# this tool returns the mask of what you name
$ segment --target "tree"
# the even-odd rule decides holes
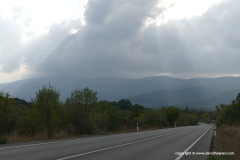
[[[240,103],[240,94],[239,92],[236,98],[236,102],[239,103]]]
[[[41,121],[39,117],[39,114],[35,108],[33,108],[21,107],[22,112],[18,119],[16,127],[17,131],[19,135],[29,136],[33,137],[35,135],[40,131],[42,130],[42,125]]]
[[[120,129],[122,126],[124,114],[122,114],[122,110],[115,106],[110,102],[104,101],[100,101],[96,103],[95,103],[93,107],[91,109],[91,114],[89,115],[90,119],[91,126],[96,130],[99,132],[100,131],[114,131]]]
[[[60,97],[59,91],[55,90],[57,89],[55,88],[49,84],[49,86],[44,86],[36,93],[36,97],[33,102],[36,108],[40,115],[42,122],[45,127],[47,132],[47,136],[50,138],[52,138],[54,129],[56,126],[56,121],[58,121],[59,116],[56,114],[58,113],[57,110],[58,110],[60,105],[59,100],[59,95]]]
[[[96,102],[97,102],[98,98],[97,96],[97,92],[87,87],[83,89],[78,90],[80,89],[78,89],[74,90],[71,94],[71,95],[70,99],[66,100],[68,101],[72,104],[82,106],[88,106]]]
[[[127,99],[122,99],[116,104],[121,108],[119,109],[130,110],[131,109],[132,103]]]
[[[14,128],[15,127],[16,119],[14,107],[14,101],[9,93],[4,93],[2,90],[0,93],[0,143],[6,143],[6,135],[10,133]]]
[[[201,115],[200,118],[201,121],[206,123],[210,123],[211,121],[210,115],[207,113],[205,113]]]
[[[197,114],[196,113],[192,113],[188,111],[189,112],[185,112],[181,113],[180,114],[177,121],[178,126],[183,126],[194,125],[198,124],[198,119],[199,119]]]
[[[238,116],[237,117],[239,118],[237,118],[240,122],[240,117],[239,119],[240,115],[240,94],[239,92],[235,100],[235,101],[232,102],[232,104],[233,108]]]
[[[69,106],[71,116],[71,120],[74,127],[75,126],[76,131],[78,134],[85,133],[89,133],[91,132],[91,128],[89,124],[89,120],[88,115],[90,110],[89,106],[97,102],[98,98],[97,96],[97,92],[92,90],[87,87],[83,89],[77,89],[75,90],[71,93],[71,97],[66,100],[66,105]]]
[[[230,105],[219,104],[221,105],[216,106],[216,114],[218,125],[222,124],[221,123],[225,124],[234,125],[239,125],[240,123],[240,93],[238,93],[237,98],[236,96],[235,101],[234,99]]]
[[[223,124],[235,125],[239,125],[240,123],[240,113],[238,109],[238,102],[237,104],[234,100],[231,105],[225,105],[221,104],[217,106],[216,107],[216,114],[218,125]]]
[[[157,127],[162,128],[162,126],[166,124],[167,117],[165,113],[163,111],[154,109],[148,109],[143,112],[142,113],[138,118],[139,124],[145,128],[149,127],[153,128],[151,127]]]
[[[189,107],[187,106],[185,111],[188,112],[189,111]]]
[[[165,112],[167,116],[167,120],[171,126],[174,126],[174,124],[178,118],[180,113],[180,110],[178,108],[171,106],[172,107],[163,108],[162,110]]]

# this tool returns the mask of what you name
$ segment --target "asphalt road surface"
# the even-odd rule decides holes
[[[184,155],[180,153],[185,151],[186,153],[208,152],[210,148],[211,141],[215,126],[207,124],[201,124],[196,126],[180,127],[165,129],[132,133],[88,138],[74,139],[70,140],[54,141],[42,142],[34,143],[16,144],[0,145],[0,160],[177,160],[181,159],[182,160],[187,159],[202,160],[207,159],[207,156],[201,155]]]

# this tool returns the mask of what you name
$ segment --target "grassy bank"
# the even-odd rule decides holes
[[[226,125],[217,128],[216,135],[213,140],[212,148],[212,152],[234,152],[234,156],[225,155],[217,156],[219,155],[211,156],[210,155],[209,160],[240,160],[240,126],[226,126]]]
[[[136,132],[136,128],[128,129],[130,128],[126,128],[121,130],[109,132],[100,132],[92,134],[86,134],[78,135],[71,133],[66,132],[68,131],[54,132],[52,139],[49,139],[46,133],[47,132],[43,132],[39,133],[32,137],[30,136],[21,136],[16,133],[13,133],[7,136],[7,144],[16,143],[26,142],[30,142],[54,140],[66,139],[79,138],[85,137],[100,136],[107,135],[122,134],[127,133]],[[148,127],[150,128],[143,128],[139,127],[139,131],[147,131],[156,130],[160,128]]]

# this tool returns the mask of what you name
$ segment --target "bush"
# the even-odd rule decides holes
[[[7,142],[7,137],[5,136],[0,136],[0,144],[6,144]]]
[[[40,131],[42,131],[42,124],[40,119],[39,116],[38,112],[34,109],[22,108],[22,113],[21,117],[18,120],[16,125],[17,133],[20,135],[29,136],[33,137],[35,135]]]

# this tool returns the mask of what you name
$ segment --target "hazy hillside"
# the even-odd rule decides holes
[[[140,94],[153,91],[167,89],[171,88],[172,89],[180,87],[182,83],[182,80],[169,77],[150,77],[139,79],[133,79],[111,78],[92,78],[92,79],[76,77],[64,74],[65,75],[59,74],[55,74],[57,75],[45,76],[40,78],[23,80],[15,82],[4,84],[0,84],[0,89],[11,92],[10,93],[15,96],[18,96],[27,100],[29,100],[34,96],[36,91],[42,86],[50,83],[54,86],[61,91],[61,97],[63,100],[70,95],[71,91],[77,88],[82,88],[87,86],[93,89],[98,91],[99,98],[101,99],[114,100],[118,100],[122,98],[126,98]]]
[[[88,87],[98,92],[99,99],[102,100],[117,101],[123,98],[129,98],[134,103],[142,104],[153,107],[174,105],[181,106],[186,106],[186,105],[198,107],[211,107],[221,103],[230,103],[232,99],[240,90],[240,77],[205,78],[181,79],[163,76],[155,77],[149,77],[137,79],[109,78],[83,78],[72,76],[65,74],[56,74],[54,75],[46,76],[39,78],[23,80],[10,83],[0,84],[0,90],[4,90],[6,92],[10,92],[13,96],[21,98],[29,101],[35,97],[35,92],[41,87],[50,83],[58,89],[60,90],[62,100],[66,99],[74,89]]]
[[[229,104],[237,94],[240,90],[236,90],[226,91],[221,89],[207,88],[201,88],[197,87],[199,88],[186,88],[171,90],[164,90],[153,92],[143,94],[135,96],[129,98],[131,102],[135,103],[139,103],[145,106],[149,106],[149,107],[158,105],[159,107],[166,106],[180,106],[184,107],[189,106],[196,108],[204,108],[208,109],[208,108],[212,109],[218,104]]]

